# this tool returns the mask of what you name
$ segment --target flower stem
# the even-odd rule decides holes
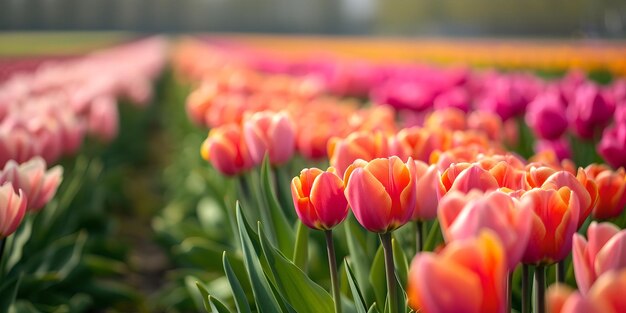
[[[335,313],[341,313],[341,299],[339,285],[337,270],[335,251],[334,246],[332,234],[332,229],[324,231],[326,239],[328,259],[329,264],[332,287],[332,291],[334,300]]]
[[[3,237],[5,238],[0,239],[0,277],[1,279],[4,275],[4,265],[5,263],[3,259],[3,256],[6,244],[7,238],[8,237]]]
[[[508,276],[506,288],[507,300],[507,304],[506,313],[510,313],[512,308],[512,295],[513,275],[513,271],[509,271],[507,276]]]
[[[521,303],[522,313],[528,313],[530,312],[528,303],[530,287],[529,278],[529,266],[523,263],[522,268],[522,299]]]
[[[535,298],[536,296],[536,307],[537,313],[545,313],[545,308],[546,310],[545,303],[545,265],[537,265],[535,271],[535,280],[537,285],[535,289],[536,291]]]
[[[422,251],[423,247],[423,223],[421,220],[417,220],[415,223],[416,227],[416,236],[415,234],[416,240],[416,253],[418,253]]]
[[[389,303],[390,313],[398,313],[397,293],[394,263],[393,257],[392,242],[391,232],[387,232],[379,235],[383,247],[385,259],[386,276],[388,293],[387,295]]]
[[[565,281],[565,266],[564,261],[561,261],[556,263],[556,280],[557,282],[562,283]]]

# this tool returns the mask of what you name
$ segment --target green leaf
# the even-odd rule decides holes
[[[221,272],[222,263],[220,261],[223,251],[228,250],[228,247],[201,237],[189,237],[180,243],[180,245],[174,247],[173,251],[174,251],[176,255],[195,266],[197,266],[211,272]]]
[[[273,248],[264,234],[260,222],[258,228],[258,232],[260,240],[265,256],[270,267],[274,274],[278,291],[298,313],[310,312],[311,313],[322,313],[327,312],[332,313],[334,309],[333,299],[328,292],[314,282],[301,270],[293,263],[283,256],[280,252]]]
[[[393,247],[394,261],[396,272],[397,279],[400,283],[403,291],[405,286],[407,286],[407,283],[409,267],[408,261],[406,256],[398,241],[393,238],[392,245]]]
[[[261,253],[259,247],[255,247],[250,235],[249,228],[238,202],[237,204],[236,213],[239,230],[239,235],[244,256],[244,263],[246,267],[251,284],[253,293],[256,301],[257,308],[259,312],[269,312],[273,313],[282,311],[278,302],[270,288],[270,284],[264,274],[259,257]]]
[[[198,281],[196,281],[196,285],[202,296],[203,304],[206,311],[209,312],[211,311],[210,307],[209,298],[209,293],[206,287]]]
[[[386,274],[384,253],[382,245],[378,249],[375,256],[370,270],[369,281],[373,288],[376,299],[376,301],[379,305],[379,311],[384,311],[384,306],[387,292],[386,279]]]
[[[344,260],[344,266],[347,275],[348,281],[353,298],[357,313],[367,313],[367,308],[365,300],[361,292],[358,284],[355,278],[351,268],[347,260]]]
[[[375,303],[377,302],[373,303],[370,307],[368,311],[368,313],[377,313],[381,312],[379,311],[377,303]]]
[[[294,264],[304,271],[307,272],[308,258],[308,248],[309,228],[300,221],[298,221],[297,224],[296,242],[295,245],[293,259]]]
[[[244,291],[229,261],[225,251],[224,250],[223,257],[223,264],[225,273],[230,283],[237,310],[240,313],[250,313],[251,311]]]
[[[209,304],[210,304],[211,312],[216,313],[229,313],[231,312],[221,301],[216,298],[212,296],[208,296]]]
[[[29,240],[31,236],[33,223],[31,215],[28,215],[23,221],[22,225],[19,229],[13,236],[10,252],[8,255],[8,259],[5,265],[5,271],[7,272],[11,270],[22,258],[23,252],[24,247]]]
[[[440,230],[439,221],[435,219],[428,233],[428,235],[424,244],[424,248],[423,251],[433,251],[436,246],[440,241],[442,237]]]
[[[366,301],[371,301],[375,300],[368,280],[370,271],[372,258],[366,252],[366,239],[361,228],[352,216],[345,221],[345,230],[350,260],[354,268],[355,279],[362,288],[363,295]]]
[[[271,230],[275,231],[279,249],[286,255],[293,255],[294,251],[293,251],[295,242],[293,230],[290,225],[277,199],[272,183],[270,175],[270,167],[268,155],[266,153],[261,169],[261,190],[267,202],[272,223],[273,229]]]
[[[12,306],[16,299],[19,288],[22,278],[22,274],[9,280],[0,285],[0,312],[9,312],[9,308]]]

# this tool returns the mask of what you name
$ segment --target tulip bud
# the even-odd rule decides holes
[[[21,191],[28,200],[28,211],[35,212],[41,210],[54,196],[62,180],[63,168],[58,165],[48,170],[46,163],[41,157],[36,157],[24,163],[18,164],[12,160],[8,162],[0,173],[0,184],[8,183],[12,183],[15,192]]]
[[[252,114],[243,124],[244,136],[245,141],[248,146],[251,157],[255,164],[261,164],[267,152],[270,163],[274,165],[282,164],[290,160],[293,155],[295,148],[295,128],[289,116],[285,112],[276,113],[265,111]]]
[[[329,230],[333,228],[344,220],[348,213],[348,204],[344,192],[344,182],[336,173],[335,169],[331,167],[325,172],[316,168],[305,169],[301,171],[300,176],[293,178],[291,185],[291,190],[295,209],[298,216],[303,223],[312,229],[325,230]]]
[[[593,217],[597,219],[605,219],[617,217],[623,212],[626,205],[626,173],[623,168],[619,168],[617,171],[613,171],[607,166],[602,164],[602,165],[593,164],[584,169],[589,177],[594,180],[598,188],[598,200],[592,212]]]
[[[11,183],[7,182],[0,187],[0,218],[0,239],[7,237],[16,231],[24,216],[27,204],[27,200],[21,191],[15,194],[14,188]]]
[[[235,124],[227,124],[216,128],[212,129],[206,139],[203,143],[201,149],[202,158],[212,163],[210,164],[224,175],[236,175],[252,167],[252,161],[249,154],[248,149],[244,141],[242,131],[240,126]]]
[[[388,151],[387,138],[380,132],[373,133],[363,132],[353,132],[344,139],[335,138],[331,138],[328,144],[328,152],[331,166],[337,169],[339,175],[344,175],[347,169],[355,160],[360,159],[367,161],[388,156]]]

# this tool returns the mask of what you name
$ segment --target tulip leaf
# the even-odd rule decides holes
[[[203,305],[204,307],[207,312],[211,312],[211,306],[209,302],[209,296],[210,298],[209,292],[202,282],[196,281],[195,284],[199,291],[202,297]],[[198,304],[195,305],[199,308]]]
[[[424,248],[423,251],[433,251],[438,243],[442,240],[442,237],[440,229],[439,220],[435,219],[429,230],[426,240],[424,244]]]
[[[5,264],[0,264],[0,270],[4,267],[6,272],[10,271],[22,258],[23,252],[24,247],[31,237],[33,221],[32,220],[32,216],[28,215],[23,221],[17,232],[12,236],[12,242],[10,250],[4,251],[6,256],[8,252],[8,258]]]
[[[293,257],[293,263],[305,272],[307,271],[308,259],[308,250],[309,228],[302,223],[298,220],[297,225],[296,239]]]
[[[384,253],[382,245],[378,248],[371,267],[369,278],[370,283],[373,288],[376,299],[376,301],[379,305],[379,311],[383,311],[387,292],[386,281],[386,274]]]
[[[278,246],[283,254],[291,256],[294,252],[294,246],[295,242],[293,230],[290,225],[278,200],[271,181],[270,173],[271,167],[270,167],[268,155],[266,153],[261,169],[261,189],[269,209],[270,216],[276,235]]]
[[[251,312],[245,293],[228,259],[226,252],[223,252],[223,264],[225,273],[229,281],[233,294],[237,310],[240,313],[247,313]]]
[[[209,303],[211,310],[210,312],[217,313],[231,313],[231,311],[218,299],[214,297],[209,295],[208,298]]]
[[[353,298],[357,313],[367,313],[367,306],[355,277],[349,264],[347,260],[344,260],[344,266],[347,275],[348,281]]]
[[[368,311],[368,313],[377,313],[381,312],[379,310],[376,302],[374,302],[370,307]]]
[[[285,257],[270,244],[262,229],[261,224],[258,224],[258,232],[263,251],[269,265],[274,274],[278,291],[288,302],[292,306],[294,310],[300,313],[308,312],[313,313],[334,312],[333,300],[329,293],[313,281],[299,268]]]
[[[400,283],[400,285],[404,290],[404,286],[407,286],[407,281],[409,266],[406,256],[398,241],[394,239],[392,243],[394,258],[394,262],[395,266],[397,279]]]
[[[371,297],[371,289],[369,287],[368,277],[371,265],[370,261],[371,257],[366,254],[366,245],[365,243],[366,239],[358,235],[362,235],[362,228],[355,222],[354,218],[348,218],[345,222],[345,228],[346,238],[350,259],[354,267],[354,272],[356,280],[362,288],[363,295],[366,301],[375,299]]]
[[[18,291],[23,276],[21,273],[17,276],[5,281],[3,280],[4,283],[0,285],[0,312],[9,312],[10,307],[12,306],[16,299]]]
[[[239,203],[237,203],[236,214],[239,230],[239,235],[244,257],[244,263],[246,267],[251,284],[253,294],[256,301],[257,310],[260,312],[282,312],[277,299],[271,291],[270,284],[265,276],[259,259],[260,249],[258,242],[254,243],[250,234],[249,226],[245,220]]]

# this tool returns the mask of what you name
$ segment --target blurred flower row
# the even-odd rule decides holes
[[[351,215],[367,230],[380,236],[387,278],[386,297],[376,298],[378,311],[405,312],[408,306],[419,312],[510,312],[512,308],[530,313],[530,271],[534,271],[534,311],[569,312],[594,311],[623,312],[626,308],[617,295],[624,282],[626,241],[620,226],[592,221],[610,219],[619,224],[626,204],[626,136],[626,120],[621,116],[626,107],[626,80],[616,80],[608,85],[599,85],[575,70],[560,79],[547,81],[528,73],[504,73],[456,68],[444,69],[418,65],[385,65],[327,59],[323,61],[278,60],[252,49],[187,41],[179,46],[173,58],[178,75],[197,86],[187,98],[186,109],[192,122],[211,129],[201,148],[201,155],[224,175],[243,177],[267,160],[277,172],[292,160],[297,152],[311,162],[327,157],[330,167],[326,170],[309,166],[291,181],[291,193],[296,214],[304,225],[326,233],[335,312],[343,310],[335,256],[333,230]],[[554,269],[556,283],[566,282],[566,264],[572,264],[580,294],[556,287],[545,296],[547,266]],[[395,245],[407,243],[406,232],[398,234],[408,223],[417,225],[412,237],[417,248],[397,253]],[[425,224],[431,233],[441,232],[443,239],[431,253],[424,248]],[[350,280],[353,305],[358,306],[365,297],[358,293],[366,287]],[[573,160],[570,143],[588,142],[592,143]],[[269,293],[279,299],[290,294],[270,278],[274,288]],[[400,266],[406,264],[409,251],[416,253],[404,280]],[[536,138],[536,154],[522,149],[535,141],[525,133],[529,128]],[[275,175],[279,200],[285,192],[280,175]],[[513,303],[512,292],[520,287],[514,277],[521,277],[521,296]],[[367,106],[345,96],[370,97]],[[612,168],[588,156],[595,153],[599,153]],[[346,256],[352,263],[364,262],[350,251]],[[246,263],[249,278],[254,282],[253,269]],[[262,302],[256,302],[257,309],[264,311]],[[571,254],[574,263],[566,262]],[[347,236],[358,235],[346,230]],[[238,197],[247,198],[244,191]]]

